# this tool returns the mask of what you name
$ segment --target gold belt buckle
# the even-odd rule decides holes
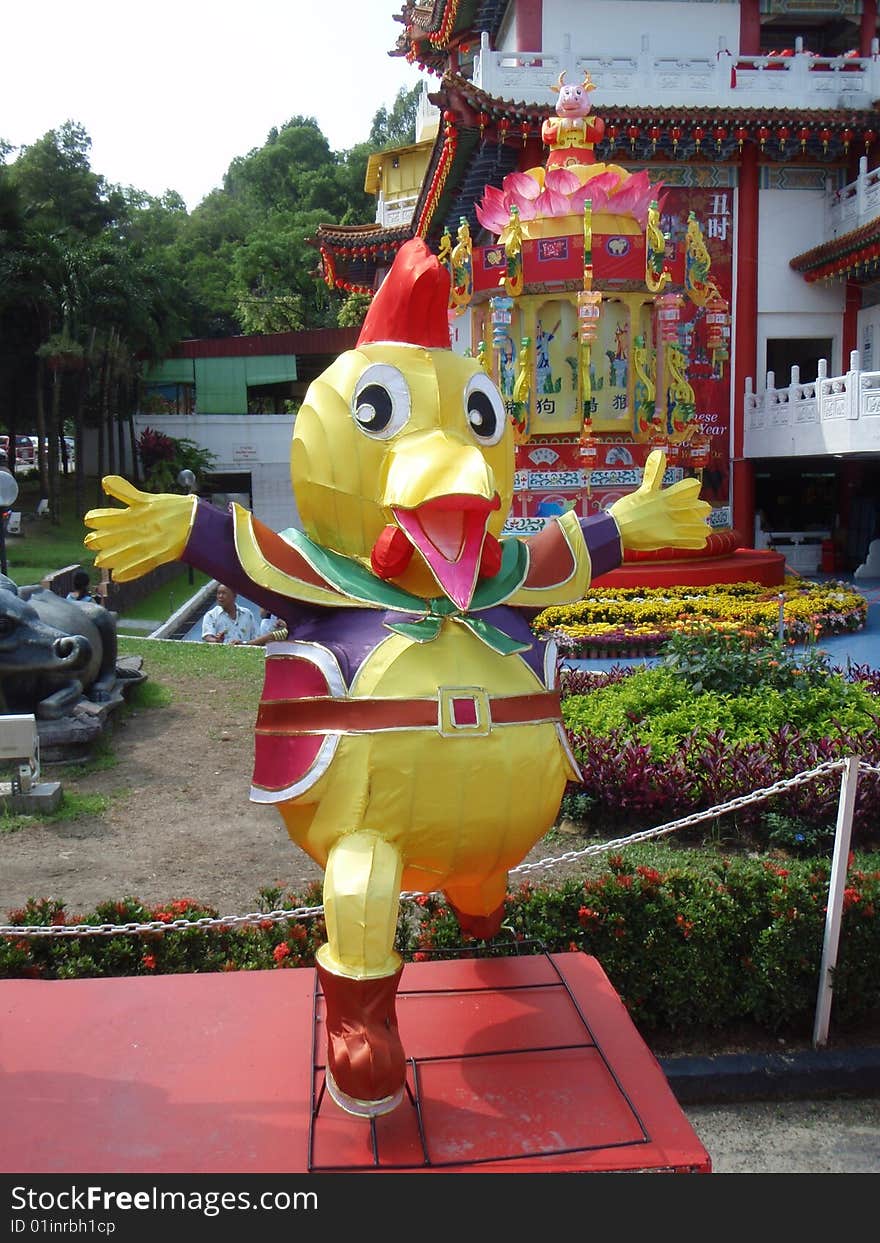
[[[440,687],[438,691],[438,731],[443,737],[470,736],[487,736],[491,728],[491,717],[488,693],[481,687]]]

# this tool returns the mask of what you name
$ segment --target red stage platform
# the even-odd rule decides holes
[[[727,555],[708,558],[683,558],[667,561],[640,560],[625,564],[596,578],[592,584],[612,588],[635,587],[658,588],[679,585],[698,586],[753,581],[769,587],[782,585],[785,577],[785,558],[782,554],[766,550],[738,549]]]
[[[0,1173],[217,1173],[670,1171],[710,1172],[711,1162],[597,960],[578,953],[408,964],[404,968],[398,1004],[401,1032],[408,1059],[408,1094],[397,1111],[372,1123],[343,1113],[324,1090],[322,1000],[313,971],[307,969],[70,981],[3,981],[0,985],[4,1111],[8,1121],[0,1139]]]

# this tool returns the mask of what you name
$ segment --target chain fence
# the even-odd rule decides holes
[[[741,796],[646,830],[532,862],[524,862],[510,870],[510,875],[546,870],[593,856],[607,853],[674,833],[766,800],[784,792],[844,769],[848,761],[840,759],[829,761]],[[213,928],[227,931],[241,926],[302,920],[321,916],[325,910],[322,905],[215,917],[92,925],[0,925],[0,936],[20,939],[134,935],[200,930]],[[880,767],[859,762],[859,771],[880,777]],[[424,895],[418,892],[403,892],[400,901],[412,901]]]

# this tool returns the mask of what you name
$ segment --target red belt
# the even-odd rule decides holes
[[[453,736],[464,733],[487,734],[492,725],[526,724],[561,720],[560,694],[556,691],[509,696],[491,696],[480,688],[440,688],[437,697],[420,699],[315,697],[264,701],[260,705],[256,727],[257,734],[289,736],[338,732],[355,733],[402,729],[434,728],[444,735]]]

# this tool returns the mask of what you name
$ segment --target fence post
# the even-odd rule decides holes
[[[827,1044],[833,985],[833,975],[836,965],[840,931],[843,901],[851,839],[853,816],[859,773],[859,758],[851,756],[846,759],[841,781],[832,866],[830,878],[822,956],[812,1042],[815,1049]]]

